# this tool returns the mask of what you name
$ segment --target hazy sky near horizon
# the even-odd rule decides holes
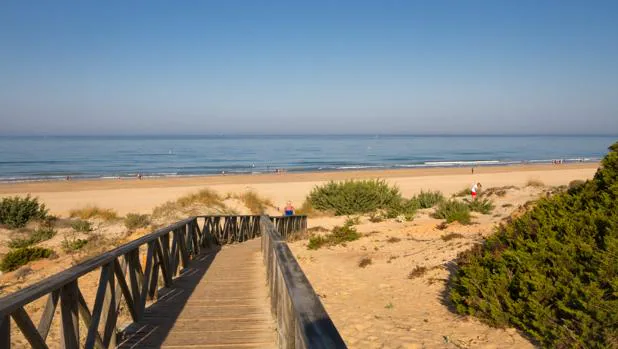
[[[618,134],[618,1],[475,0],[397,1],[226,1],[50,1],[6,0],[0,4],[0,134],[122,134],[313,133],[512,134],[565,133]]]

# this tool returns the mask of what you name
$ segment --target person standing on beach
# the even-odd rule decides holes
[[[482,185],[478,182],[475,182],[477,183],[474,183],[471,189],[471,195],[473,200],[476,199],[477,195],[477,192],[481,186]]]
[[[286,216],[290,216],[294,215],[294,208],[291,203],[291,201],[288,201],[284,209],[284,215]]]

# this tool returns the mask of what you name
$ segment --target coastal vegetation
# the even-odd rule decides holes
[[[253,214],[262,214],[270,207],[274,207],[272,201],[259,195],[259,194],[252,190],[249,190],[240,194],[231,195],[231,197],[235,198],[241,201],[249,210]]]
[[[487,214],[491,213],[495,206],[494,205],[492,201],[486,198],[477,198],[479,199],[467,200],[466,199],[466,203],[471,211],[473,212],[477,212],[483,214]]]
[[[133,213],[129,213],[125,216],[124,223],[125,227],[130,230],[134,230],[139,228],[143,228],[147,227],[150,223],[150,219],[149,215],[143,214]]]
[[[67,253],[72,253],[81,249],[89,242],[87,239],[81,239],[73,237],[68,239],[66,237],[62,242],[62,249]]]
[[[75,232],[89,232],[93,230],[92,225],[89,221],[83,220],[76,220],[71,223],[71,226]]]
[[[574,185],[566,191],[538,201],[532,209],[498,228],[484,243],[458,255],[458,271],[451,278],[450,298],[459,313],[473,315],[494,326],[515,326],[537,340],[545,347],[560,348],[588,347],[593,348],[614,348],[618,342],[618,143],[614,143],[592,180]]]
[[[89,205],[79,209],[74,209],[70,210],[69,215],[72,218],[78,218],[83,220],[94,219],[96,218],[101,219],[104,221],[108,221],[113,220],[118,218],[116,211],[112,209],[106,209],[102,208],[93,205]]]
[[[441,202],[436,209],[431,215],[433,218],[446,220],[446,223],[451,223],[456,221],[462,224],[466,225],[471,223],[470,206],[464,202],[457,200],[450,200]]]
[[[45,258],[49,258],[55,255],[54,251],[50,249],[38,247],[25,247],[12,250],[7,253],[0,262],[0,271],[5,272],[9,272],[17,269],[21,266],[26,264],[32,261]]]
[[[23,197],[16,196],[3,198],[0,202],[0,224],[4,224],[10,228],[20,228],[25,226],[30,220],[43,219],[47,216],[47,210],[44,204],[38,202],[38,198],[33,198],[29,195]]]
[[[31,233],[30,233],[28,237],[24,238],[17,238],[11,239],[8,243],[8,248],[21,248],[31,246],[40,242],[48,240],[55,236],[57,232],[51,228],[44,227],[44,228],[37,229]]]
[[[308,249],[313,250],[318,249],[324,246],[333,246],[360,239],[361,235],[351,223],[348,221],[342,226],[335,226],[330,234],[322,236],[312,236],[309,240],[307,247]]]

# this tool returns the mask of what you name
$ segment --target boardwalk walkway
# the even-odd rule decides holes
[[[222,348],[276,348],[276,325],[273,320],[270,311],[264,268],[261,257],[259,238],[242,243],[226,246],[220,250],[198,256],[175,282],[173,287],[160,294],[159,300],[148,309],[142,321],[130,325],[122,342],[118,343],[120,348]]]

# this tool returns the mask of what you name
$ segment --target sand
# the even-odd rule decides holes
[[[315,185],[331,180],[341,180],[355,178],[382,178],[398,186],[406,197],[427,189],[440,190],[448,195],[469,186],[477,180],[486,187],[510,185],[523,186],[530,180],[539,180],[549,186],[565,184],[574,179],[591,178],[598,166],[597,162],[556,165],[527,165],[492,167],[477,167],[473,175],[470,168],[444,168],[365,171],[268,174],[251,175],[142,179],[38,182],[7,184],[0,184],[0,196],[23,195],[29,193],[40,198],[47,206],[53,214],[65,215],[69,210],[91,205],[114,209],[121,215],[131,212],[148,213],[155,207],[165,202],[206,187],[216,190],[224,194],[228,192],[241,192],[252,189],[272,199],[277,206],[283,206],[288,199],[298,206],[303,202],[305,197]]]
[[[222,193],[239,193],[251,188],[281,207],[289,199],[299,206],[313,187],[326,181],[356,178],[382,178],[399,186],[404,196],[411,196],[422,190],[440,190],[447,195],[469,187],[475,181],[481,182],[484,188],[516,185],[501,197],[492,197],[497,207],[490,215],[475,214],[473,225],[450,224],[444,231],[436,228],[441,221],[429,217],[431,209],[420,211],[412,222],[398,222],[394,219],[373,224],[364,216],[357,228],[363,237],[346,245],[309,251],[306,239],[290,243],[291,248],[341,334],[350,348],[533,348],[531,341],[514,329],[494,329],[472,318],[459,316],[451,309],[448,299],[446,281],[454,270],[457,254],[482,241],[483,237],[492,233],[495,226],[527,202],[545,195],[550,186],[567,185],[571,180],[592,178],[599,164],[581,164],[490,167],[476,168],[472,175],[469,168],[371,171],[240,176],[223,176],[161,179],[80,181],[0,184],[0,196],[31,194],[40,198],[55,215],[65,216],[69,210],[91,205],[114,209],[121,215],[131,212],[150,213],[155,206],[206,187]],[[61,254],[58,259],[36,261],[28,266],[29,274],[20,278],[13,272],[0,276],[0,294],[14,291],[64,269],[84,256]],[[96,230],[107,238],[121,237],[127,241],[145,234],[148,230],[127,236],[122,222],[94,222],[101,225]],[[308,220],[310,228],[320,226],[328,229],[343,224],[345,217],[313,217]],[[96,290],[97,273],[92,273],[80,279],[84,295],[89,301]],[[65,233],[62,229],[55,238],[41,244],[57,250]],[[39,315],[44,298],[27,306],[28,313]],[[0,241],[5,243],[14,233],[0,229]],[[412,278],[409,273],[418,267],[425,267],[428,271]],[[544,187],[526,186],[530,180],[543,183]],[[371,263],[363,268],[359,266],[360,259],[370,259]],[[52,340],[58,336],[56,325],[49,336]],[[16,343],[26,344],[21,337],[15,336]],[[450,233],[452,239],[445,239]]]

